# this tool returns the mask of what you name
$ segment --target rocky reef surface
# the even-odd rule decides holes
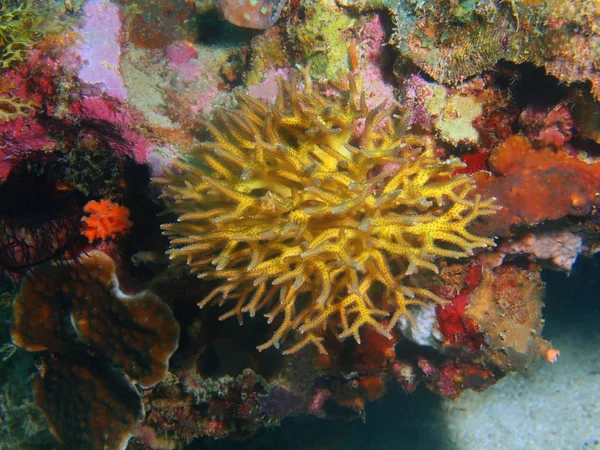
[[[551,278],[574,272],[600,249],[600,77],[600,6],[597,1],[519,0],[440,1],[436,0],[159,0],[141,3],[131,0],[6,0],[0,7],[0,310],[3,323],[0,346],[0,448],[157,449],[207,448],[263,435],[287,418],[366,420],[370,402],[386,405],[375,420],[392,413],[391,398],[445,420],[454,431],[464,424],[496,437],[481,421],[508,398],[496,393],[515,384],[513,374],[531,374],[532,382],[519,378],[519,393],[540,393],[539,377],[569,381],[559,351],[576,353],[568,335],[552,317],[552,344],[545,331],[544,303],[556,311],[558,287]],[[590,344],[588,374],[598,359],[595,333],[583,338],[573,330],[572,339]],[[482,437],[454,434],[448,438],[461,448],[475,448]],[[589,403],[576,396],[591,423],[600,415]],[[579,297],[560,299],[576,309]],[[419,439],[405,438],[416,449]]]

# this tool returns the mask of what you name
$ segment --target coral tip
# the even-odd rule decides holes
[[[556,349],[551,348],[545,352],[544,358],[547,362],[551,363],[555,363],[560,355],[560,351]]]

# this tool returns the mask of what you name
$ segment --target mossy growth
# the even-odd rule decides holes
[[[51,169],[56,177],[87,196],[94,194],[101,198],[115,198],[119,190],[119,181],[123,176],[122,165],[111,149],[101,147],[93,151],[77,150],[67,150],[57,156],[57,164],[52,165]]]
[[[267,30],[267,32],[257,35],[252,41],[252,53],[249,70],[247,76],[247,84],[252,85],[264,81],[264,74],[270,70],[285,67],[289,67],[290,63],[286,54],[282,37],[279,33],[273,33]]]
[[[309,0],[303,3],[301,16],[299,20],[290,22],[288,30],[294,48],[301,60],[302,65],[310,67],[311,75],[316,78],[333,79],[340,73],[345,73],[350,69],[348,48],[349,37],[348,33],[355,24],[356,20],[350,16],[333,2],[328,0],[319,2]]]
[[[0,4],[0,70],[8,68],[22,61],[28,51],[40,41],[45,35],[62,31],[70,23],[62,18],[65,8],[63,1],[4,0]],[[82,2],[78,1],[74,3],[80,4]]]

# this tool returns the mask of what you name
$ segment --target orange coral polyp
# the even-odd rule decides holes
[[[98,201],[90,201],[84,206],[84,210],[89,216],[81,218],[83,223],[82,234],[86,236],[91,244],[98,239],[117,238],[127,233],[133,224],[129,219],[129,209],[109,200],[102,200]]]
[[[442,300],[428,290],[410,285],[408,276],[420,269],[436,271],[435,258],[469,256],[475,248],[495,245],[492,240],[472,234],[466,229],[474,219],[497,211],[492,200],[473,195],[474,183],[468,175],[452,175],[462,164],[456,157],[443,161],[435,156],[433,141],[403,134],[393,119],[394,108],[386,110],[381,106],[369,111],[360,92],[360,81],[349,76],[347,82],[332,83],[330,88],[338,91],[334,97],[324,97],[312,87],[312,81],[306,73],[302,90],[293,76],[288,83],[279,79],[280,92],[274,105],[266,104],[245,95],[237,95],[241,111],[220,111],[206,129],[213,137],[176,163],[176,170],[155,181],[163,185],[172,210],[180,216],[178,222],[162,225],[171,242],[170,259],[183,262],[201,278],[222,280],[198,305],[213,303],[232,305],[221,318],[236,316],[241,323],[243,314],[255,315],[260,309],[276,327],[273,337],[258,348],[277,347],[295,330],[301,335],[285,353],[292,353],[311,343],[325,353],[322,341],[325,328],[337,329],[340,340],[352,336],[360,343],[360,329],[367,324],[388,338],[392,327],[408,312],[408,305]],[[391,314],[386,326],[381,321]]]

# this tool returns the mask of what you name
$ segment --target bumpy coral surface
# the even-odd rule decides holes
[[[473,249],[494,245],[492,240],[469,233],[467,227],[478,217],[496,212],[492,200],[473,195],[474,183],[467,175],[452,175],[463,163],[453,158],[443,161],[435,156],[432,142],[404,134],[392,116],[394,108],[384,110],[383,105],[369,111],[356,79],[331,84],[338,90],[330,99],[319,94],[306,74],[302,89],[293,75],[289,83],[279,80],[280,92],[274,105],[266,104],[244,95],[237,96],[242,111],[220,111],[214,124],[205,124],[212,138],[176,164],[175,171],[156,181],[164,184],[173,210],[180,215],[178,222],[162,226],[171,241],[170,259],[186,263],[199,277],[220,282],[199,304],[202,308],[212,302],[232,306],[220,319],[236,316],[241,323],[243,313],[253,315],[264,309],[269,321],[277,324],[273,337],[258,348],[277,347],[293,329],[302,335],[286,353],[295,352],[311,342],[324,352],[322,333],[328,326],[336,330],[340,339],[352,336],[359,342],[361,326],[370,325],[385,337],[401,317],[408,315],[407,305],[442,300],[427,289],[411,281],[410,275],[421,269],[437,272],[436,257],[458,258],[472,254]]]
[[[498,203],[504,207],[489,225],[482,229],[482,233],[506,234],[510,226],[522,224],[534,225],[547,220],[557,220],[567,215],[581,217],[588,215],[600,204],[600,163],[587,161],[569,154],[564,147],[555,151],[547,146],[536,150],[525,136],[513,135],[491,152],[488,163],[492,173],[480,172],[474,175],[481,192],[498,198]]]
[[[118,372],[104,362],[79,354],[77,359],[65,358],[60,356],[52,358],[51,363],[43,367],[42,374],[34,382],[34,391],[37,404],[49,421],[52,433],[66,448],[98,450],[111,449],[125,449],[131,436],[134,425],[145,416],[140,396],[133,384],[129,382]]]
[[[531,366],[541,356],[552,362],[549,356],[556,352],[547,341],[541,338],[543,322],[541,311],[543,305],[542,300],[544,288],[538,273],[531,272],[506,265],[493,271],[484,270],[482,283],[470,294],[469,307],[465,314],[477,323],[480,329],[486,336],[486,345],[481,349],[488,366],[497,368],[504,372],[523,370]]]
[[[168,360],[177,347],[179,336],[179,326],[170,308],[155,295],[148,292],[129,297],[120,291],[115,272],[115,262],[107,255],[98,251],[93,251],[76,262],[42,266],[36,273],[36,279],[26,278],[14,303],[12,337],[16,344],[30,351],[48,350],[52,352],[64,352],[73,345],[74,334],[78,345],[82,343],[93,348],[95,353],[107,358],[115,364],[123,368],[130,377],[143,387],[149,387],[160,381],[168,371]]]
[[[152,387],[164,378],[168,370],[169,359],[177,347],[179,339],[179,326],[170,308],[155,295],[147,292],[128,297],[120,291],[115,272],[115,262],[107,255],[98,251],[93,251],[78,260],[59,264],[46,264],[25,279],[13,305],[12,342],[29,351],[44,351],[44,365],[34,383],[36,402],[47,418],[54,435],[69,448],[104,449],[125,448],[134,426],[144,415],[142,401],[134,383],[144,388]]]
[[[338,0],[340,4],[361,10],[387,8],[391,14],[395,26],[392,41],[402,56],[406,57],[438,82],[454,84],[485,70],[489,70],[500,60],[518,63],[530,62],[541,67],[564,83],[590,81],[593,95],[598,99],[600,83],[597,70],[598,60],[598,2],[580,2],[576,0],[445,1],[431,0]]]

